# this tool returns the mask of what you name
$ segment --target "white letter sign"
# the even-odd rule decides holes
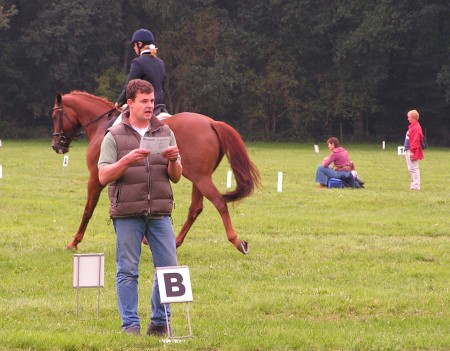
[[[156,270],[160,295],[161,304],[184,302],[192,302],[193,300],[192,291],[189,272],[189,268],[186,266],[175,266],[171,267],[157,267]]]

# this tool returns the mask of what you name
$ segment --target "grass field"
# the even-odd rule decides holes
[[[314,153],[313,145],[248,143],[249,153],[261,172],[263,188],[237,206],[230,206],[233,223],[240,237],[250,243],[250,254],[243,255],[227,242],[219,215],[209,202],[179,250],[179,264],[189,266],[194,300],[189,306],[194,337],[180,343],[164,344],[156,337],[131,337],[121,333],[115,293],[115,238],[113,228],[109,221],[107,196],[104,192],[78,253],[105,253],[105,285],[100,294],[100,318],[97,320],[97,289],[80,290],[80,318],[76,319],[76,290],[72,287],[73,252],[63,250],[78,228],[85,200],[87,173],[85,162],[86,141],[76,142],[71,150],[67,172],[63,172],[63,156],[52,152],[49,140],[20,142],[3,140],[0,155],[3,174],[0,184],[0,350],[375,350],[450,350],[450,149],[431,147],[425,151],[425,160],[420,162],[422,188],[420,192],[409,192],[409,178],[404,158],[397,155],[397,145],[388,145],[385,151],[379,145],[344,145],[356,163],[359,175],[366,183],[366,189],[319,189],[314,180],[315,168],[328,153],[325,145],[320,145],[321,154]],[[153,274],[150,253],[146,250],[141,261],[140,292],[140,312],[144,330],[149,318],[149,298]],[[190,201],[190,183],[184,179],[174,187],[176,203],[173,219],[176,232],[182,227]],[[176,335],[186,335],[188,331],[184,304],[175,304],[173,308],[173,327]],[[214,175],[215,182],[222,191],[226,190],[227,163],[223,162]],[[277,192],[277,174],[283,172],[283,192]]]

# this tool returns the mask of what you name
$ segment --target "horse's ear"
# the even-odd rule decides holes
[[[58,104],[60,104],[62,101],[62,95],[59,91],[56,95],[55,100],[57,103]]]

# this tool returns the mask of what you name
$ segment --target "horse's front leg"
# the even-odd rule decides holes
[[[105,186],[101,185],[98,179],[98,173],[94,171],[95,172],[91,172],[90,177],[88,183],[87,195],[87,199],[84,210],[81,222],[77,232],[75,235],[73,240],[68,244],[67,243],[66,249],[72,249],[76,250],[79,248],[77,246],[83,239],[85,231],[94,211],[99,199],[101,192],[104,187]]]

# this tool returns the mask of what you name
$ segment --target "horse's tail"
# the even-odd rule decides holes
[[[212,127],[219,139],[221,151],[226,155],[231,166],[236,182],[236,188],[233,190],[222,195],[228,203],[241,200],[251,195],[256,187],[260,188],[261,184],[260,175],[258,170],[254,163],[251,161],[244,143],[239,133],[233,128],[224,122],[214,121]]]

